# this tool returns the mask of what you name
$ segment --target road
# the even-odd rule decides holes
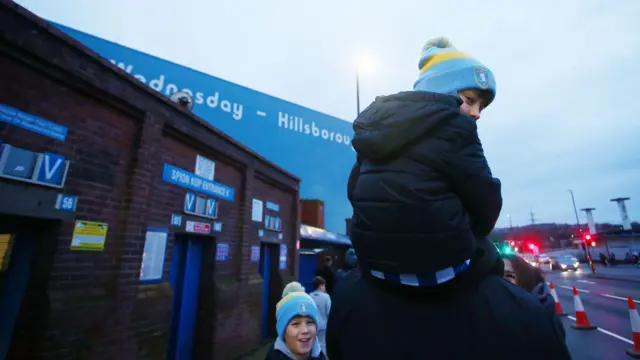
[[[586,265],[582,265],[578,272],[550,272],[546,269],[547,280],[553,282],[563,309],[570,316],[562,318],[567,334],[567,344],[575,360],[605,360],[632,359],[624,350],[632,346],[632,338],[629,315],[627,297],[631,295],[640,308],[640,282],[632,282],[628,280],[596,278],[590,276],[590,271]],[[598,330],[575,330],[569,326],[575,322],[575,314],[572,291],[573,285],[577,288],[588,317],[592,325],[598,326]],[[618,276],[623,275],[630,278],[640,278],[640,269],[630,268],[613,268],[610,273]],[[597,273],[606,275],[607,269],[598,268]]]

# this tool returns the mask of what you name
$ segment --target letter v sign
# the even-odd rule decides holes
[[[184,212],[189,213],[194,213],[195,211],[195,199],[196,197],[194,193],[188,192],[187,192],[185,196],[184,211]]]
[[[62,181],[64,169],[65,168],[64,163],[65,159],[63,156],[46,152],[42,154],[42,158],[40,168],[38,174],[37,181],[39,182],[51,184],[60,185]]]

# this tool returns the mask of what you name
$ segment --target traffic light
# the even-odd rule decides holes
[[[529,249],[533,250],[535,247],[535,245],[531,243],[527,246],[529,246]]]
[[[506,239],[503,243],[502,247],[500,251],[501,253],[506,254],[510,254],[512,251],[512,247],[510,246],[510,242],[507,240]]]
[[[589,244],[590,246],[594,247],[596,246],[596,242],[594,238],[593,239],[591,234],[586,234],[584,238],[585,238],[585,242]]]
[[[515,246],[515,242],[513,241],[511,241],[510,244],[511,247],[514,247]]]

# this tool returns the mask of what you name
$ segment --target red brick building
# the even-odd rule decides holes
[[[0,359],[192,359],[232,359],[256,347],[274,328],[274,305],[284,284],[297,275],[297,242],[299,230],[299,180],[191,114],[11,1],[0,0],[0,138],[3,143],[0,169]],[[202,161],[203,166],[196,169],[197,156],[215,162]],[[270,210],[262,205],[271,202]]]

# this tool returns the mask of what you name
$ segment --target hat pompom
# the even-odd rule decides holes
[[[298,282],[294,281],[286,285],[282,293],[282,298],[283,298],[290,294],[294,292],[305,292],[305,291],[304,287]]]
[[[447,37],[441,36],[440,37],[436,37],[429,40],[426,43],[423,47],[422,51],[424,52],[426,50],[431,47],[444,48],[454,47],[452,43]]]

